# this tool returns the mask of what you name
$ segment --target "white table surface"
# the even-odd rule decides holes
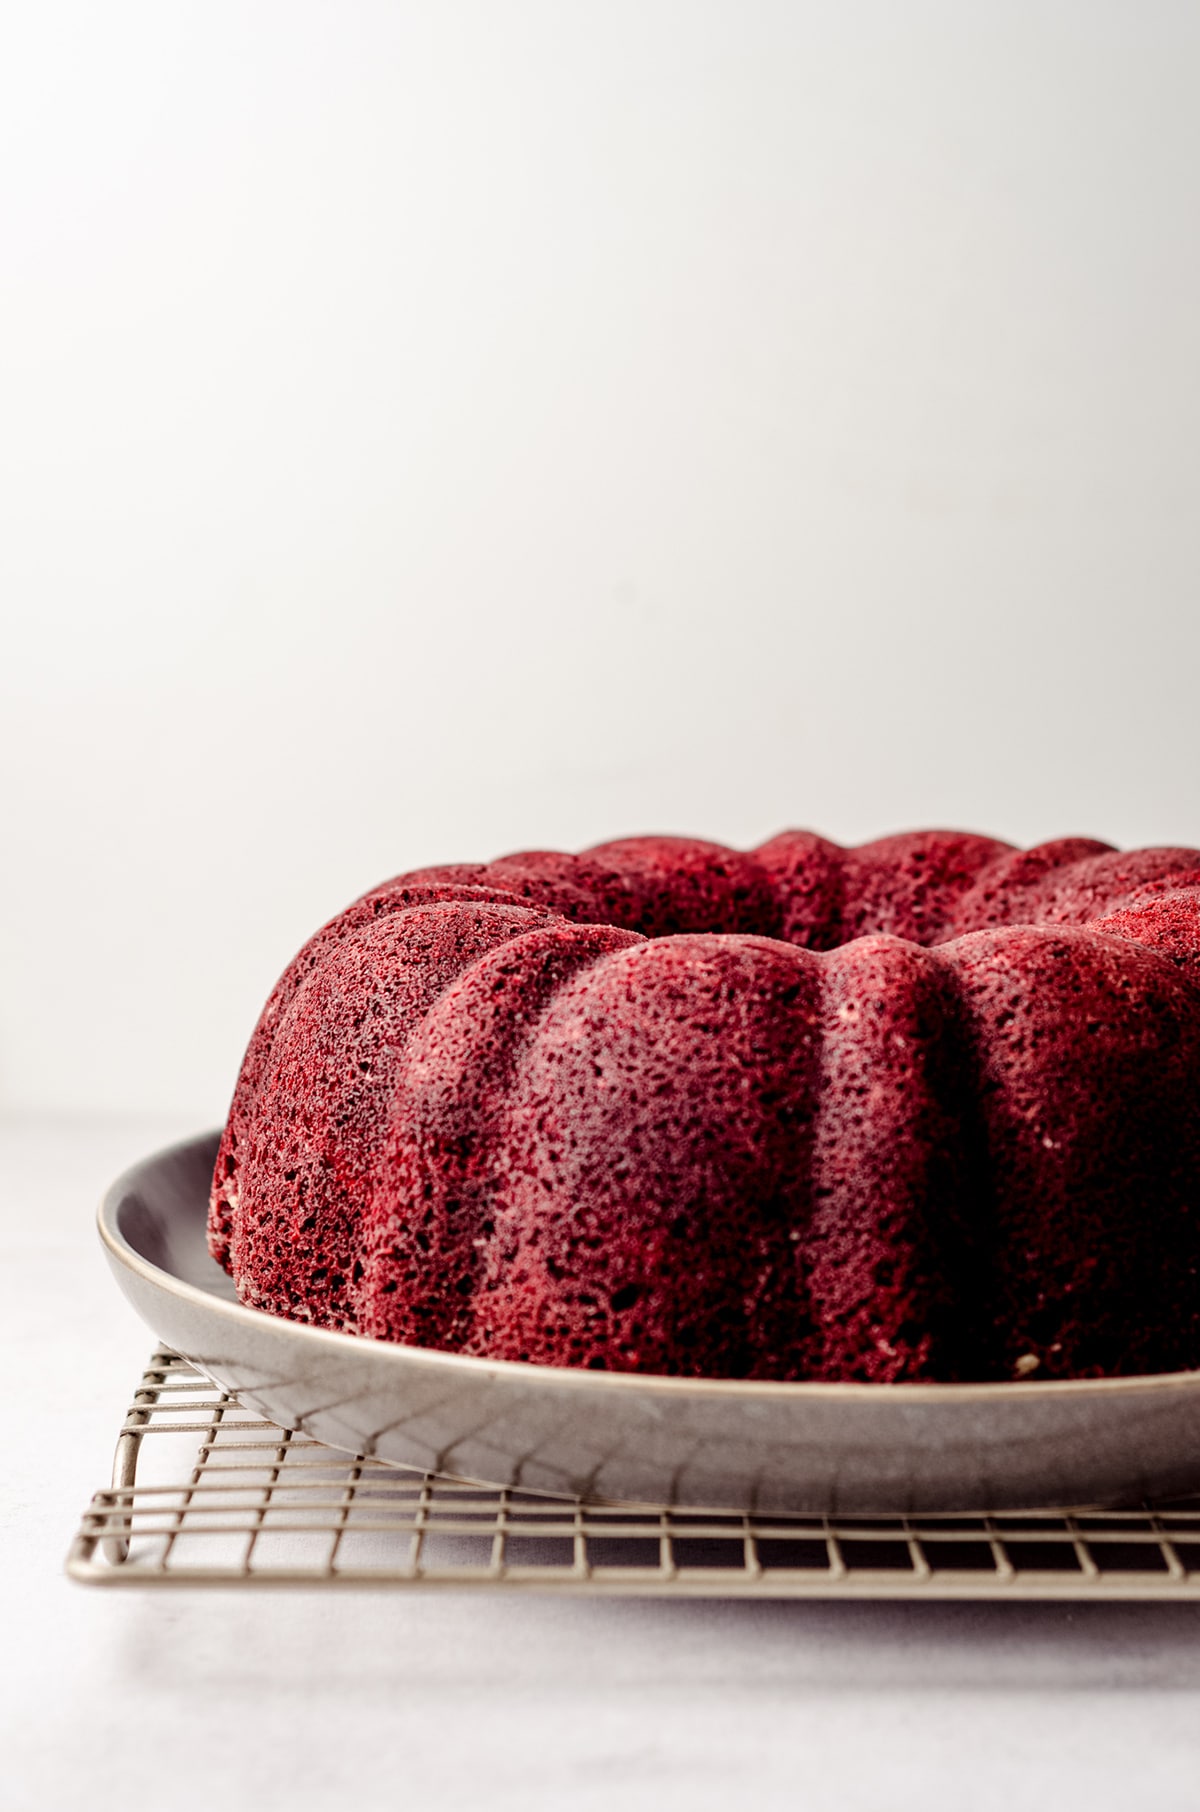
[[[802,1807],[840,1812],[1039,1807],[1195,1812],[1200,1805],[1200,1606],[1012,1607],[602,1602],[505,1598],[501,1595],[101,1593],[69,1583],[61,1568],[73,1528],[91,1490],[107,1480],[116,1426],[153,1340],[116,1291],[100,1255],[91,1220],[100,1189],[129,1161],[193,1127],[166,1123],[10,1121],[0,1131],[0,1192],[5,1310],[0,1336],[10,1409],[1,1482],[3,1806],[234,1812],[263,1807],[578,1808]]]

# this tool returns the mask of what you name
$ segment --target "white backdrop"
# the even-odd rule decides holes
[[[1196,697],[1200,643],[1200,11],[1184,0],[879,0],[478,0],[252,0],[249,5],[48,3],[7,12],[0,54],[0,579],[2,583],[0,1100],[10,1109],[160,1111],[219,1119],[260,998],[303,935],[353,894],[405,866],[666,828],[748,843],[795,822],[849,841],[932,822],[1028,840],[1065,832],[1200,844]]]

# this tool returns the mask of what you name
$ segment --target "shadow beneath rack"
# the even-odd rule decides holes
[[[121,1665],[126,1678],[152,1693],[243,1687],[260,1701],[320,1682],[325,1690],[385,1701],[402,1692],[408,1702],[455,1690],[495,1697],[643,1687],[657,1691],[711,1685],[831,1693],[1078,1693],[1200,1689],[1200,1604],[886,1603],[679,1601],[513,1598],[512,1593],[346,1594],[335,1599],[305,1591],[252,1597],[232,1590],[173,1600],[167,1620],[160,1600],[139,1597],[129,1608]]]

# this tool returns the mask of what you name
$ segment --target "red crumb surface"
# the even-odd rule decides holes
[[[848,849],[809,832],[787,831],[749,853],[674,836],[624,839],[575,855],[545,850],[413,872],[372,890],[317,933],[276,984],[247,1050],[214,1174],[209,1243],[247,1302],[277,1314],[384,1338],[503,1360],[696,1376],[873,1381],[1040,1378],[1162,1371],[1200,1366],[1200,851],[1172,848],[1119,852],[1091,838],[1065,838],[1024,851],[973,833],[919,831]]]

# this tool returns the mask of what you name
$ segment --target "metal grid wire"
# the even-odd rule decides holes
[[[1200,1498],[1140,1511],[1064,1511],[874,1518],[746,1514],[649,1506],[597,1508],[514,1489],[487,1488],[347,1455],[263,1420],[213,1385],[170,1349],[158,1349],[134,1394],[117,1445],[113,1485],[93,1496],[67,1558],[69,1575],[88,1584],[160,1586],[482,1587],[616,1595],[943,1599],[1200,1599]]]

